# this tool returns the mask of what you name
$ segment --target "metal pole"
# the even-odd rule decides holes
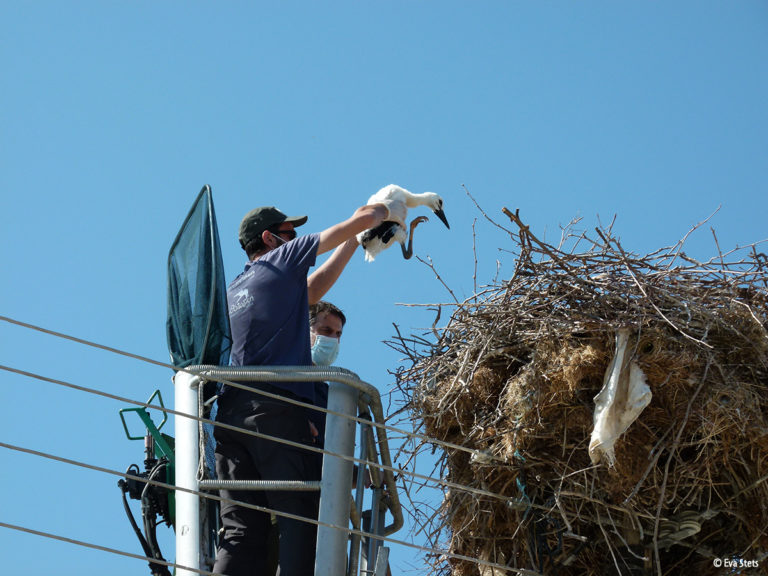
[[[352,534],[350,538],[348,576],[357,576],[359,569],[360,550],[361,538],[359,534]],[[365,476],[367,472],[367,465],[362,463],[358,467],[357,480],[355,490],[355,510],[358,517],[362,518],[362,513],[365,485]],[[366,431],[369,425],[361,424],[360,437],[360,460],[367,460],[368,456],[367,452]]]
[[[377,535],[381,533],[380,528],[380,504],[383,493],[383,489],[378,486],[373,489],[370,525],[368,530],[373,534]],[[368,552],[367,556],[368,566],[372,567],[376,566],[376,557],[378,548],[381,543],[381,541],[369,535],[367,544],[368,546]]]
[[[199,570],[200,566],[200,532],[199,499],[197,495],[184,491],[175,491],[176,504],[176,564]],[[198,425],[195,419],[179,416],[175,417],[175,434],[176,486],[197,491],[198,450]],[[198,411],[198,377],[184,372],[177,372],[174,378],[175,390],[175,411],[197,417]],[[176,576],[192,576],[198,573],[178,568],[176,572]]]
[[[389,548],[381,546],[378,551],[376,560],[374,576],[386,576],[388,567]]]
[[[315,569],[315,576],[344,576],[346,569],[346,545],[348,538],[348,532],[324,524],[346,529],[349,523],[351,482],[353,466],[351,461],[325,454],[323,458],[319,520],[321,524],[318,528]],[[355,421],[329,412],[326,419],[325,447],[327,451],[347,456],[354,456],[355,432]],[[358,392],[354,388],[333,381],[329,385],[328,410],[351,416],[356,414]]]

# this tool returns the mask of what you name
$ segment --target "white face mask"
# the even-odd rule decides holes
[[[321,335],[315,335],[315,341],[311,348],[312,360],[315,365],[322,366],[329,366],[336,360],[339,350],[339,339]]]

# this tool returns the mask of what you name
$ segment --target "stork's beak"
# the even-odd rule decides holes
[[[439,209],[434,211],[434,212],[438,217],[445,225],[450,230],[450,226],[442,209]]]

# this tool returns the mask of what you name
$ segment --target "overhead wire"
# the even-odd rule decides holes
[[[40,451],[16,445],[0,442],[0,447],[19,452],[99,472],[139,481],[146,484],[190,494],[224,503],[234,503],[246,508],[320,526],[327,527],[344,532],[404,546],[424,552],[458,560],[468,561],[499,570],[504,570],[523,575],[536,574],[527,570],[514,568],[434,548],[422,546],[405,541],[353,528],[343,527],[313,519],[249,503],[175,485],[135,475]],[[124,553],[132,557],[165,564],[169,566],[175,566],[175,564],[135,554]],[[0,526],[15,528],[19,527],[0,522]],[[88,547],[96,547],[103,550],[111,550],[93,545]],[[212,574],[209,572],[200,572],[204,574]],[[79,542],[68,539],[74,543]]]
[[[217,426],[318,453],[326,454],[364,465],[368,464],[422,481],[432,482],[445,488],[463,491],[476,495],[512,502],[516,500],[505,495],[462,485],[397,467],[335,453],[316,447],[296,443],[283,439],[180,412],[158,405],[154,405],[98,390],[6,366],[0,365],[1,369],[21,375],[146,408],[159,410],[174,415],[193,419],[206,424]],[[473,454],[479,454],[477,450],[430,437],[424,434],[400,429],[390,425],[340,413],[297,400],[250,387],[238,382],[231,382],[217,378],[218,382],[266,396],[276,398],[301,407],[344,417],[359,423],[401,434],[407,437]],[[4,316],[0,316],[0,320],[19,326],[157,366],[188,373],[204,378],[204,374],[122,350],[51,330]],[[407,542],[351,529],[332,526],[350,533],[357,533],[362,536],[371,536],[381,540],[399,544],[433,554],[472,562],[524,574],[524,571],[445,551],[421,546]],[[189,491],[203,497],[219,501],[223,498],[206,493]],[[494,455],[483,453],[483,459],[506,461]],[[103,469],[104,472],[115,473],[123,477],[127,477],[125,473]],[[291,515],[265,509],[263,511],[291,517]],[[318,521],[310,519],[295,518],[321,525]],[[528,507],[541,507],[527,501]],[[184,490],[171,485],[171,489]],[[0,446],[10,447],[1,442]],[[247,503],[239,503],[248,507]],[[132,556],[143,558],[137,554]]]
[[[503,463],[507,463],[504,458],[461,445],[445,441],[417,432],[404,430],[384,423],[376,422],[355,416],[338,412],[293,398],[283,396],[263,390],[259,390],[242,383],[219,378],[215,380],[232,387],[252,392],[273,399],[278,399],[287,403],[315,411],[344,417],[360,424],[364,424],[444,447],[461,451],[476,456],[481,456],[485,462],[494,460]],[[5,316],[0,316],[0,320],[22,327],[85,345],[161,367],[198,376],[205,378],[205,375],[186,367],[180,367],[123,350],[45,328]]]
[[[79,540],[34,529],[0,521],[0,527],[51,539],[88,548],[136,559],[149,561],[169,567],[178,568],[206,576],[218,576],[214,573],[209,571],[194,568],[159,559],[154,559],[148,556],[146,556]]]
[[[502,494],[463,485],[393,466],[333,452],[317,447],[269,435],[255,431],[181,412],[159,405],[154,405],[75,384],[3,365],[0,365],[0,369],[35,379],[98,395],[104,397],[186,418],[221,428],[311,452],[328,455],[358,464],[370,464],[378,468],[401,474],[420,480],[431,482],[443,487],[466,492],[474,495],[514,502],[513,498]],[[533,503],[526,502],[525,506],[540,507]],[[363,420],[367,425],[371,422]],[[541,509],[548,509],[542,505]]]
[[[438,439],[418,432],[405,430],[383,423],[375,422],[347,414],[343,414],[309,403],[293,398],[278,395],[262,390],[258,390],[241,383],[217,378],[216,381],[235,388],[251,391],[269,398],[278,399],[287,403],[315,411],[344,417],[361,424],[365,424],[443,447],[464,452],[470,455],[481,456],[484,461],[495,461],[506,464],[508,462],[503,458],[493,454],[488,454],[475,449]],[[185,367],[181,367],[109,346],[101,344],[18,320],[5,316],[0,315],[0,320],[17,326],[36,331],[105,351],[176,371],[204,377],[205,375]]]

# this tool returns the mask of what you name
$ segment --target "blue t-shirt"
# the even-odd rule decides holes
[[[268,252],[255,261],[247,263],[244,271],[228,287],[227,295],[232,339],[231,365],[236,366],[279,365],[312,366],[309,335],[309,321],[307,275],[310,267],[314,265],[319,244],[319,233],[299,237]],[[274,386],[288,390],[301,397],[314,402],[314,384],[310,382],[269,382]]]

